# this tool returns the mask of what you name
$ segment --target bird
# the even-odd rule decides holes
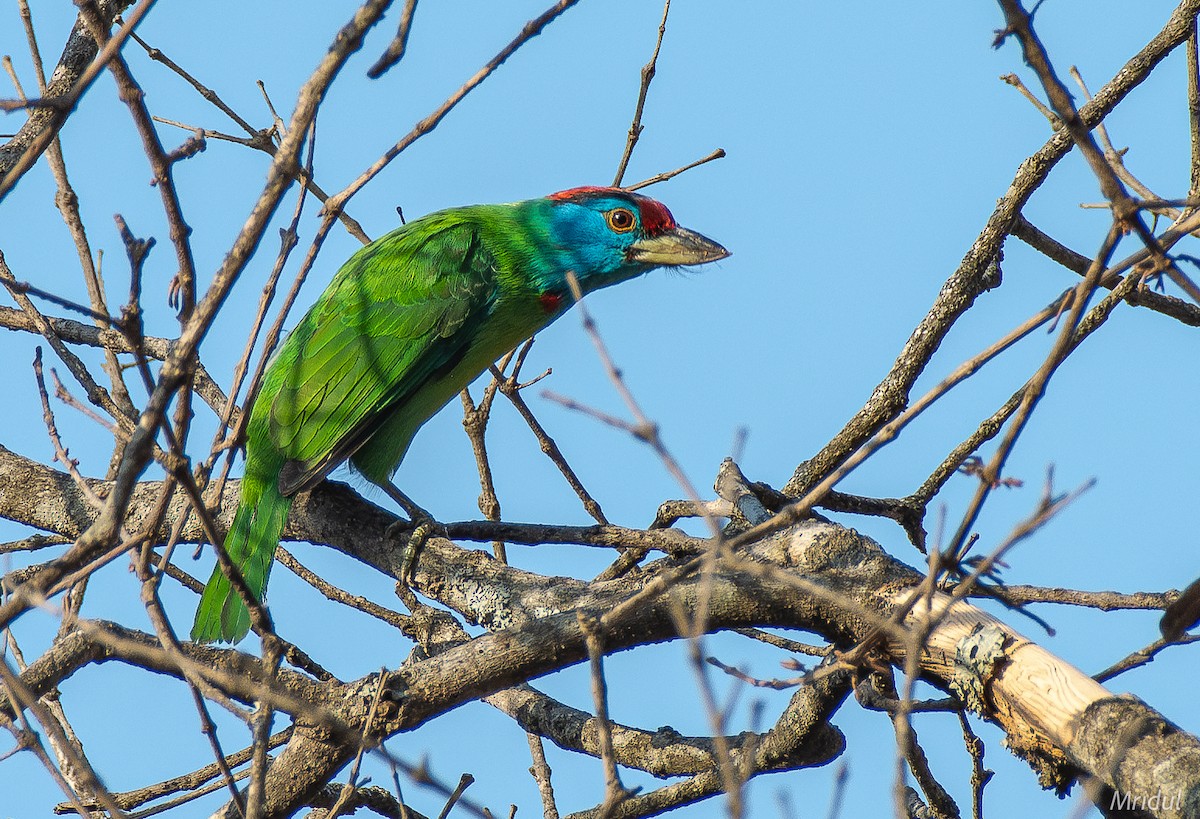
[[[689,266],[719,260],[731,255],[722,245],[678,224],[668,209],[655,199],[620,188],[585,186],[515,203],[464,206],[436,212],[410,222],[361,248],[348,260],[282,344],[266,370],[245,430],[246,459],[237,510],[224,541],[224,549],[255,599],[264,601],[270,568],[295,495],[313,488],[344,461],[369,481],[386,489],[419,428],[499,358],[563,315],[573,303],[572,276],[584,294],[637,277],[657,267]],[[191,633],[193,641],[237,643],[248,634],[249,611],[218,563],[202,594]]]

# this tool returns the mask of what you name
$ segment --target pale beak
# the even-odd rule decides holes
[[[656,266],[694,265],[723,259],[731,255],[724,247],[696,232],[678,226],[656,236],[644,238],[634,243],[629,249],[629,261]]]

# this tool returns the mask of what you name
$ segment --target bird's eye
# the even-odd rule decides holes
[[[625,208],[616,208],[606,213],[606,220],[609,227],[616,233],[623,233],[631,231],[635,225],[635,219],[633,213],[629,210]]]

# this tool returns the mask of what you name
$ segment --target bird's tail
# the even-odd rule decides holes
[[[292,503],[292,498],[280,495],[275,477],[263,477],[250,474],[249,469],[242,482],[239,506],[225,541],[225,550],[255,598],[262,602],[276,547]],[[238,642],[248,634],[250,623],[249,611],[218,564],[214,569],[200,600],[191,632],[191,639],[198,642]]]

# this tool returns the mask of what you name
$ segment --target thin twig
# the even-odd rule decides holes
[[[525,25],[517,36],[433,112],[416,124],[410,132],[397,142],[359,176],[345,188],[326,202],[325,213],[335,213],[340,211],[348,200],[377,175],[401,153],[423,136],[435,129],[446,115],[528,41],[539,34],[551,22],[578,2],[578,0],[559,0],[554,5]]]
[[[538,440],[541,449],[556,467],[579,499],[585,511],[600,524],[606,525],[608,521],[600,505],[586,488],[570,465],[556,442],[536,417],[520,392],[541,378],[522,384],[519,380],[519,375],[524,359],[532,345],[534,339],[530,339],[519,351],[513,372],[507,377],[497,381],[499,391],[509,400]],[[497,378],[501,373],[493,372]]]
[[[0,202],[6,196],[52,142],[79,100],[88,89],[99,74],[120,51],[121,46],[156,0],[143,0],[126,18],[120,29],[103,43],[97,55],[82,73],[68,91],[59,97],[45,101],[52,110],[50,118],[28,144],[13,166],[0,179]],[[86,18],[86,11],[81,7],[81,18]]]
[[[626,186],[625,190],[634,191],[669,180],[691,169],[726,156],[724,148],[719,148],[704,157],[668,172],[660,173],[634,184]]]
[[[603,649],[600,639],[600,625],[592,615],[579,610],[577,618],[585,639],[590,665],[590,679],[598,729],[601,761],[604,769],[605,795],[601,813],[606,815],[632,794],[621,782],[617,768],[612,736],[612,725],[608,717],[607,696],[607,686],[603,671]]]
[[[983,819],[983,790],[994,775],[994,772],[985,768],[983,763],[985,747],[983,742],[974,732],[971,727],[965,710],[959,710],[957,714],[962,730],[965,745],[972,762],[972,774],[971,778],[972,794],[972,819]]]
[[[355,789],[359,770],[364,753],[371,742],[371,731],[385,686],[386,669],[380,669],[374,696],[365,721],[363,725],[361,739],[345,784],[337,800],[327,814],[332,818],[337,816]]]
[[[397,32],[384,53],[367,71],[367,76],[372,79],[377,79],[401,60],[406,52],[408,39],[417,3],[417,0],[406,0],[399,22]]]
[[[670,6],[670,0],[665,0],[662,16],[654,49],[649,60],[641,70],[639,91],[634,114],[628,133],[626,142],[613,183],[614,188],[620,186],[632,154],[644,127],[641,122],[649,87],[656,71],[656,65],[665,33]]]

